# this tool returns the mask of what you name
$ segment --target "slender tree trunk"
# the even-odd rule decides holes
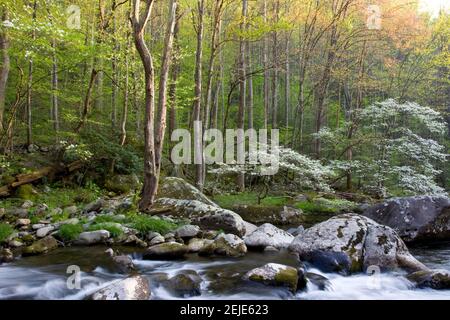
[[[197,3],[198,10],[197,31],[197,46],[196,53],[195,76],[194,75],[195,82],[194,103],[193,108],[193,121],[201,121],[201,117],[202,85],[202,65],[203,47],[204,17],[204,0],[198,0]],[[202,155],[202,158],[201,164],[196,163],[196,185],[198,189],[202,191],[204,186],[204,166],[203,168],[204,160]],[[198,149],[203,147],[202,142],[194,147]],[[197,150],[197,152],[201,152],[203,155],[203,150]]]
[[[273,70],[272,87],[272,129],[276,129],[278,126],[278,72],[279,74],[278,65],[278,32],[273,30],[273,58],[274,66]],[[275,15],[275,23],[279,23],[279,0],[274,3],[275,9],[274,7]]]
[[[51,113],[53,124],[54,129],[57,133],[59,130],[59,116],[58,93],[58,68],[56,50],[56,40],[55,37],[52,41],[53,56],[52,57],[52,108]]]
[[[287,128],[289,127],[290,111],[290,57],[289,59],[290,51],[290,33],[286,34],[285,56],[286,61],[285,62],[285,127]]]
[[[159,94],[157,116],[157,121],[155,135],[155,164],[157,172],[157,176],[159,177],[161,168],[162,154],[166,129],[167,109],[167,91],[169,76],[169,72],[172,60],[172,56],[174,37],[175,26],[177,19],[176,9],[177,7],[177,0],[171,0],[169,7],[169,16],[167,29],[164,44],[164,49],[162,59],[159,83]]]
[[[264,90],[264,129],[267,129],[268,125],[269,109],[270,105],[269,94],[270,87],[269,83],[270,79],[269,64],[268,58],[269,54],[269,39],[267,35],[265,35],[264,38],[263,59],[264,77],[263,92]],[[267,17],[268,15],[268,11],[267,0],[264,0],[264,23],[266,24],[268,21]]]
[[[81,132],[80,131],[87,121],[88,116],[90,109],[92,92],[94,87],[95,81],[96,78],[98,74],[96,70],[92,68],[90,79],[84,101],[81,117],[80,121],[75,131],[77,133]]]
[[[237,125],[238,129],[244,130],[245,115],[246,101],[246,63],[245,59],[246,51],[246,42],[242,35],[240,41],[239,68],[239,88],[240,92]],[[242,34],[246,28],[246,21],[248,5],[247,0],[242,0],[242,20],[240,28]],[[244,173],[240,172],[238,173],[237,182],[238,190],[242,193],[245,189],[245,178]],[[237,140],[238,152],[240,147],[245,144],[244,136],[238,136]]]
[[[7,84],[10,68],[10,60],[8,51],[9,47],[9,38],[6,30],[2,31],[4,32],[0,32],[0,52],[1,56],[0,75],[0,133],[3,133],[4,129],[4,124],[3,126],[4,118],[5,107],[6,95],[6,90]],[[2,15],[2,21],[8,20],[8,12],[6,7],[4,5]]]
[[[169,118],[168,131],[169,137],[172,135],[173,131],[177,129],[177,83],[179,74],[181,70],[181,67],[179,59],[180,49],[178,38],[179,34],[179,22],[180,18],[179,9],[179,5],[177,8],[177,14],[174,31],[174,52],[173,65],[170,72],[170,79],[168,97],[169,114]],[[169,153],[170,155],[175,144],[169,139]],[[175,168],[175,172],[178,172],[177,168]]]
[[[116,128],[117,118],[117,108],[118,86],[118,81],[117,58],[117,54],[119,50],[118,42],[116,36],[116,16],[114,13],[113,18],[113,26],[112,30],[113,34],[113,53],[111,62],[112,74],[112,81],[111,104],[111,128],[114,134]],[[126,65],[130,62],[126,61]],[[128,53],[126,58],[128,60]],[[125,76],[128,77],[128,75]]]
[[[131,35],[127,34],[127,48],[125,56],[125,79],[124,98],[122,115],[120,128],[121,130],[121,135],[120,142],[121,146],[125,145],[126,140],[127,136],[127,132],[126,127],[128,115],[129,95],[129,52],[128,48],[130,47],[130,36]],[[115,120],[113,123],[113,130],[115,127]]]
[[[27,93],[26,113],[27,125],[27,146],[30,146],[32,143],[32,95],[33,73],[33,59],[31,56],[29,60],[28,70]],[[33,24],[36,22],[37,1],[35,0],[33,4],[33,15],[32,13]],[[36,37],[36,32],[34,24],[33,26],[32,35],[31,35],[33,43]]]
[[[140,211],[147,211],[154,201],[157,192],[158,182],[158,177],[155,162],[154,120],[155,102],[154,96],[155,92],[154,81],[154,71],[153,58],[145,42],[144,38],[146,27],[151,15],[154,2],[153,0],[145,0],[146,6],[145,11],[141,13],[141,0],[133,0],[133,12],[131,17],[133,29],[134,42],[142,61],[145,73],[145,115],[144,138],[144,180],[139,207]]]
[[[251,74],[252,72],[252,49],[250,41],[247,41],[246,45],[247,53],[247,75],[248,73],[247,80],[248,87],[247,92],[248,92],[247,111],[247,121],[248,129],[252,129],[254,126],[254,117],[253,113],[254,105],[254,99],[253,82],[253,78]]]

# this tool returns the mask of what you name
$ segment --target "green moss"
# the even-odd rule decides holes
[[[151,231],[157,232],[161,234],[165,234],[179,227],[179,224],[170,222],[168,221],[153,217],[142,215],[135,215],[129,217],[129,226],[139,231],[140,234],[146,234]]]
[[[350,201],[345,200],[341,199],[333,199],[317,198],[310,201],[304,201],[296,203],[295,206],[300,209],[306,213],[319,213],[336,214],[342,212],[351,212],[355,210],[357,206],[356,204]]]
[[[219,195],[215,196],[213,200],[221,207],[230,209],[235,205],[258,205],[258,194],[254,192],[246,192],[233,195]],[[289,203],[289,197],[283,197],[269,196],[261,200],[261,206],[276,206],[281,207]]]
[[[30,184],[24,184],[26,185],[22,185],[17,188],[15,193],[16,197],[25,200],[29,200],[34,199],[33,190],[33,186]]]
[[[81,224],[66,224],[61,226],[58,233],[62,240],[67,241],[72,241],[78,238],[79,234],[83,232],[83,228]]]
[[[123,231],[121,227],[115,223],[109,222],[104,222],[102,223],[94,224],[90,226],[88,230],[90,231],[105,230],[109,231],[109,232],[113,238],[115,238],[120,237],[123,233]]]
[[[66,220],[70,218],[69,214],[65,212],[61,212],[63,213],[60,213],[52,215],[51,220],[54,223]]]
[[[0,223],[0,243],[6,240],[14,231],[12,227],[8,224],[6,224],[2,223],[1,225]]]
[[[289,268],[287,269],[282,270],[276,274],[275,279],[274,279],[277,285],[286,286],[290,288],[293,292],[295,292],[297,288],[298,276],[297,270]]]

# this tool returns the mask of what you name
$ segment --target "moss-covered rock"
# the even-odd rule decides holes
[[[244,275],[244,279],[265,284],[266,285],[287,287],[294,293],[298,290],[299,276],[298,271],[292,267],[274,263],[270,263],[258,268],[254,269],[250,271]]]
[[[303,222],[303,215],[301,211],[290,207],[282,206],[251,205],[236,205],[231,209],[235,212],[241,216],[244,220],[258,225],[264,223],[270,223],[275,225],[300,224]]]
[[[203,247],[199,250],[199,255],[205,256],[214,255],[218,255],[234,257],[239,257],[245,255],[247,251],[247,248],[244,241],[235,235],[231,234],[221,234],[213,241],[208,243]]]
[[[181,259],[187,254],[189,249],[186,245],[174,242],[168,242],[153,246],[147,249],[143,256],[144,259],[148,260],[171,259]]]
[[[200,191],[192,185],[180,178],[174,177],[165,177],[160,183],[158,191],[158,197],[175,199],[182,200],[194,200],[202,202],[209,205],[217,207],[217,205],[207,197]]]
[[[418,271],[407,276],[407,279],[415,284],[420,288],[431,288],[437,290],[445,290],[450,289],[450,275],[447,271],[443,270],[426,270],[422,271]]]
[[[197,296],[201,295],[201,286],[202,280],[200,276],[195,271],[191,270],[184,270],[175,276],[169,279],[166,283],[166,287],[174,294],[179,297],[186,297]]]
[[[132,175],[114,175],[113,177],[109,178],[105,181],[105,188],[106,190],[121,194],[124,193],[128,193],[132,191],[135,191],[139,186],[139,181],[138,177],[134,174],[130,174]]]
[[[294,239],[288,248],[299,255],[300,259],[311,263],[325,271],[348,273],[363,272],[370,266],[377,265],[383,270],[389,270],[400,268],[416,271],[428,269],[413,257],[400,237],[391,228],[377,224],[374,220],[355,214],[343,214],[330,219],[306,230]]]
[[[37,241],[23,250],[22,255],[27,256],[37,255],[41,254],[46,253],[58,247],[58,243],[55,238],[52,237],[52,236],[48,236],[44,238]]]

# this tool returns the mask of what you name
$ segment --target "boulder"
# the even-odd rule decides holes
[[[120,280],[114,281],[114,282],[102,289],[94,293],[91,297],[92,300],[149,300],[151,294],[149,284],[147,279],[141,276],[135,276]]]
[[[200,228],[198,226],[194,225],[185,225],[180,227],[174,231],[176,237],[183,238],[192,238],[196,237],[199,233],[200,232]]]
[[[160,182],[158,194],[161,197],[165,198],[169,198],[181,200],[196,200],[215,207],[219,207],[207,197],[200,191],[192,185],[180,178],[174,177],[166,177]]]
[[[292,267],[280,264],[273,263],[269,263],[261,267],[256,268],[248,272],[244,275],[244,280],[248,280],[265,284],[265,285],[286,287],[295,293],[298,288],[299,277],[297,269]]]
[[[257,228],[256,230],[245,238],[245,243],[249,248],[262,249],[268,246],[274,247],[279,249],[286,248],[290,245],[294,238],[294,236],[268,223],[266,223]]]
[[[97,231],[84,232],[80,233],[78,237],[74,242],[75,244],[80,245],[93,245],[103,243],[108,239],[110,238],[110,232],[106,230],[95,230]]]
[[[165,238],[163,236],[159,235],[156,235],[158,236],[153,237],[149,244],[151,246],[157,245],[165,242]]]
[[[58,243],[55,238],[52,237],[52,236],[48,236],[35,242],[31,245],[27,247],[22,251],[22,255],[25,256],[29,256],[42,254],[57,248],[58,247]]]
[[[407,279],[415,284],[420,288],[429,288],[437,290],[446,290],[450,289],[450,275],[448,271],[444,270],[426,270],[422,271],[418,271],[407,276]]]
[[[103,208],[107,205],[106,201],[102,199],[99,199],[90,203],[85,206],[84,210],[86,213],[95,212],[100,212],[102,208]]]
[[[21,208],[26,209],[31,209],[29,208],[33,207],[34,203],[30,200],[26,200],[21,206]]]
[[[196,200],[181,200],[165,198],[159,198],[151,208],[150,214],[169,214],[178,218],[186,218],[190,219],[192,223],[199,226],[205,230],[222,230],[225,232],[235,234],[239,236],[245,235],[245,223],[239,215],[229,210],[222,209],[216,206],[209,205]]]
[[[280,225],[293,224],[298,225],[303,222],[303,216],[301,210],[289,207],[277,206],[255,205],[233,205],[232,210],[241,216],[244,220],[252,223],[257,225],[265,223],[270,223],[276,225]]]
[[[119,194],[128,193],[132,191],[135,191],[139,186],[139,181],[138,177],[134,174],[130,174],[132,175],[115,175],[105,181],[105,189]]]
[[[55,227],[51,225],[40,228],[36,232],[36,236],[39,238],[43,238],[49,234],[56,229],[55,228]]]
[[[247,248],[244,241],[240,238],[233,234],[220,234],[215,240],[207,244],[199,250],[199,255],[203,256],[216,255],[235,257],[239,257],[245,255],[247,251]]]
[[[165,286],[174,294],[179,297],[183,297],[183,298],[201,295],[201,286],[202,280],[198,273],[192,270],[185,270],[166,281]]]
[[[375,205],[364,211],[363,215],[381,224],[386,225],[396,230],[402,239],[407,242],[430,240],[446,240],[450,239],[450,198],[443,196],[417,196],[419,197],[396,198],[380,204]]]
[[[370,266],[376,265],[383,270],[390,270],[398,268],[402,268],[413,271],[426,270],[428,269],[410,254],[405,244],[392,228],[381,225],[366,217],[355,214],[344,214],[332,218],[308,229],[295,238],[288,249],[297,254],[302,261],[309,262],[325,272],[341,272],[346,274],[365,271]]]
[[[11,250],[6,248],[0,250],[0,264],[4,263],[8,263],[13,261],[14,260],[14,256]]]
[[[191,238],[188,244],[189,253],[197,253],[204,247],[208,240],[203,239],[193,238],[192,240]],[[211,241],[212,243],[212,240]]]
[[[19,218],[24,218],[28,217],[28,209],[19,208],[15,208],[7,211],[8,215]]]
[[[244,221],[245,230],[246,230],[245,236],[247,236],[251,234],[253,232],[258,228],[256,225],[246,221]]]
[[[307,280],[317,287],[320,290],[328,290],[332,288],[332,285],[329,279],[319,274],[311,272],[307,272],[305,275]]]
[[[184,257],[188,252],[188,248],[186,245],[174,242],[166,242],[168,243],[163,243],[149,247],[143,255],[143,259],[148,260],[155,260],[176,259],[180,259]]]
[[[31,224],[31,220],[29,219],[21,218],[23,219],[18,219],[16,223],[18,227],[27,226],[29,226]]]

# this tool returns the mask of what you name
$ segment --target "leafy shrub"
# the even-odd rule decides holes
[[[66,224],[61,226],[58,233],[61,238],[65,241],[72,241],[78,238],[79,234],[83,232],[83,228],[81,224]]]
[[[141,215],[136,215],[130,218],[130,226],[135,229],[139,231],[140,234],[145,234],[151,231],[157,232],[161,234],[167,233],[177,228],[178,226],[177,224],[164,220],[158,218]]]
[[[8,224],[2,224],[4,223],[0,224],[0,243],[6,240],[13,232],[14,231],[12,227]]]

